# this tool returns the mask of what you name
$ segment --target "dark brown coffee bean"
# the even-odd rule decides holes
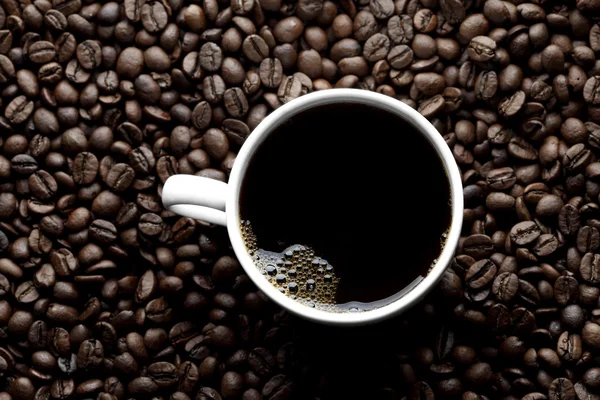
[[[16,377],[11,380],[8,387],[8,391],[12,397],[7,397],[10,398],[33,399],[35,391],[35,387],[29,378],[25,377]]]
[[[238,145],[242,145],[250,133],[250,129],[246,124],[241,121],[234,119],[225,119],[222,125],[222,129],[228,137],[229,141],[234,143]]]
[[[497,269],[495,265],[490,259],[484,259],[477,262],[470,267],[466,274],[465,279],[467,284],[469,288],[477,290],[482,288],[489,284],[493,279],[496,273]]]
[[[95,219],[88,228],[90,239],[94,240],[100,243],[107,244],[111,243],[115,241],[117,237],[117,229],[111,222],[100,219]]]
[[[583,226],[585,227],[580,228],[577,235],[577,247],[579,251],[583,253],[592,252],[596,250],[600,244],[600,234],[596,228],[588,226]]]
[[[523,303],[530,306],[536,306],[540,301],[540,297],[539,293],[535,287],[528,282],[524,280],[519,280],[518,299]]]
[[[283,77],[283,67],[279,59],[275,58],[266,58],[260,63],[259,74],[260,80],[263,85],[268,88],[274,88],[279,87],[282,81]]]
[[[568,379],[564,378],[556,378],[551,384],[549,391],[549,399],[553,400],[562,399],[575,399],[575,392],[573,384]]]
[[[80,65],[84,68],[88,70],[94,69],[101,64],[102,60],[102,53],[100,45],[97,41],[91,40],[86,40],[78,45],[76,51],[77,59]]]
[[[371,0],[369,3],[369,7],[372,13],[376,18],[381,19],[386,19],[393,15],[394,11],[394,5],[392,1],[388,0]]]
[[[162,73],[170,70],[171,65],[171,61],[167,53],[161,48],[157,46],[152,46],[144,51],[143,56],[144,63],[149,70],[158,73]],[[207,56],[210,56],[210,52]]]
[[[210,387],[206,386],[204,386],[199,390],[197,395],[196,398],[198,400],[218,400],[222,399],[221,395],[214,389]]]
[[[600,78],[596,76],[593,76],[586,81],[583,91],[584,100],[589,103],[596,105],[600,104]]]
[[[204,78],[202,84],[203,88],[203,92],[207,101],[211,104],[215,104],[221,101],[223,97],[226,87],[225,83],[222,78],[218,75],[212,75]]]
[[[287,76],[283,78],[278,90],[277,95],[278,98],[282,103],[286,103],[300,96],[302,91],[302,85],[299,79],[293,76]]]
[[[475,62],[483,62],[488,61],[495,57],[496,46],[496,42],[486,36],[477,36],[472,38],[469,44],[468,50],[468,54],[470,59]]]
[[[51,263],[54,269],[58,275],[63,276],[69,276],[79,268],[78,264],[77,259],[69,250],[65,249],[60,249],[52,253],[51,258]]]
[[[579,292],[579,286],[577,281],[575,278],[568,276],[561,276],[555,281],[554,288],[555,299],[559,304],[564,305],[574,301],[578,298]]]
[[[163,222],[159,215],[148,213],[146,214],[142,214],[139,221],[138,226],[141,234],[148,236],[155,236],[159,235],[162,231],[162,226]]]
[[[158,287],[158,282],[154,274],[151,270],[147,270],[141,277],[136,290],[136,301],[141,303],[149,299],[154,294]]]
[[[416,12],[413,18],[413,24],[415,29],[420,32],[427,33],[431,32],[437,28],[438,24],[438,19],[436,15],[433,11],[426,8],[422,8]]]
[[[124,2],[124,9],[126,17],[133,22],[138,22],[140,19],[142,6],[144,2],[140,0],[128,0]]]
[[[223,54],[221,48],[215,44],[210,42],[204,44],[200,49],[200,64],[201,68],[205,70],[210,72],[214,72],[218,70],[221,66],[223,59]]]
[[[18,286],[15,292],[15,296],[16,300],[20,303],[25,303],[23,304],[31,303],[35,301],[39,298],[39,294],[37,290],[32,281],[27,281]]]
[[[73,178],[76,183],[80,185],[87,185],[93,182],[97,175],[99,164],[98,160],[94,154],[88,152],[84,152],[78,154],[75,158],[73,164],[72,171],[73,169]]]
[[[58,189],[58,185],[54,177],[47,172],[43,170],[39,170],[30,175],[28,180],[30,189],[32,193],[36,197],[41,200],[48,200],[54,197]]]
[[[118,192],[125,191],[132,183],[135,178],[135,171],[127,164],[119,163],[112,166],[105,180],[106,184],[114,191]]]
[[[4,115],[10,123],[14,125],[18,125],[23,123],[29,119],[33,112],[34,108],[34,104],[30,101],[24,96],[18,96],[11,101],[5,108]]]
[[[538,153],[536,149],[528,142],[524,139],[519,137],[515,137],[510,140],[508,146],[508,150],[510,155],[515,158],[519,160],[528,161],[536,161],[538,158]]]
[[[175,385],[178,381],[179,376],[177,368],[173,364],[166,362],[156,362],[148,366],[148,374],[153,380],[159,388],[167,388]]]
[[[177,165],[176,161],[173,157],[169,156],[164,156],[159,158],[156,165],[157,174],[163,183],[171,176],[175,174],[177,170]]]
[[[79,314],[76,308],[69,306],[56,303],[50,304],[46,313],[47,318],[51,321],[58,324],[65,324],[71,326],[78,322],[79,318]]]
[[[11,31],[10,30],[6,30],[2,29],[4,30],[0,30],[0,53],[5,54],[6,54],[10,51],[13,41],[13,36]]]
[[[600,257],[596,254],[590,253],[586,253],[581,260],[581,264],[579,270],[582,278],[586,281],[590,283],[597,283],[600,279]]]
[[[208,154],[211,157],[218,160],[221,160],[225,158],[229,151],[229,142],[227,137],[223,131],[216,129],[210,129],[203,135],[204,143],[205,147]]]
[[[554,253],[558,249],[559,245],[558,239],[554,235],[550,234],[542,234],[537,240],[535,245],[532,250],[534,254],[540,257],[546,257]]]
[[[562,162],[566,170],[570,172],[575,172],[583,170],[590,163],[591,159],[591,153],[582,142],[569,148],[563,157]]]
[[[498,88],[498,79],[496,73],[493,71],[482,71],[478,76],[475,82],[475,93],[478,98],[485,101],[490,100],[495,96]]]
[[[9,58],[4,55],[0,55],[0,83],[5,83],[9,81],[15,74],[15,70],[14,66],[12,62]]]
[[[508,189],[514,185],[516,181],[516,177],[513,169],[509,167],[495,169],[489,172],[486,179],[488,185],[491,189],[498,190],[504,190]]]
[[[518,91],[511,96],[504,98],[500,103],[498,109],[499,113],[505,118],[509,119],[514,116],[518,114],[521,110],[525,102],[525,93],[522,91]]]
[[[65,77],[70,81],[77,84],[81,84],[85,83],[89,80],[91,75],[89,71],[85,70],[77,60],[73,58],[67,65],[65,72]],[[70,87],[67,82],[61,81],[58,88],[55,88],[54,96],[56,101],[56,97],[63,100],[64,103],[67,104],[75,103],[75,100],[71,100],[66,96],[70,95],[74,98],[75,94]]]
[[[264,59],[269,56],[269,48],[265,41],[260,36],[256,35],[250,35],[245,38],[242,45],[242,49],[245,56],[251,61],[258,64]]]
[[[56,49],[54,45],[50,42],[46,41],[37,41],[30,46],[28,50],[28,59],[37,64],[44,64],[49,62],[53,60],[56,56]]]
[[[581,336],[578,334],[571,334],[565,330],[560,336],[558,340],[557,348],[557,352],[560,358],[566,362],[575,361],[581,357],[582,353],[582,345]]]
[[[16,173],[20,175],[29,175],[37,170],[38,166],[37,162],[34,158],[29,155],[24,154],[20,154],[13,157],[10,162],[12,170]]]
[[[363,55],[367,60],[371,62],[375,62],[386,58],[390,49],[390,39],[386,36],[382,34],[375,34],[368,39],[365,43],[363,47]]]
[[[398,69],[402,69],[409,65],[413,60],[413,52],[411,48],[406,45],[398,45],[391,48],[387,56],[387,60],[392,67]]]
[[[123,50],[119,55],[116,65],[116,70],[119,75],[126,79],[134,79],[142,72],[144,65],[144,56],[143,52],[139,49],[134,47],[128,47]]]
[[[273,32],[274,35],[277,40],[282,43],[287,43],[292,42],[300,37],[304,28],[304,25],[300,19],[296,17],[288,17],[279,21],[275,26]]]
[[[400,16],[393,16],[388,20],[387,25],[387,33],[390,39],[396,44],[407,44],[411,43],[414,37],[413,23],[411,18],[407,15],[402,15]]]
[[[519,288],[519,281],[518,277],[513,273],[505,272],[498,275],[494,281],[492,287],[492,291],[498,300],[505,302],[509,302],[516,294]]]
[[[140,15],[141,20],[145,30],[151,33],[156,33],[161,31],[167,26],[170,10],[162,2],[156,1],[149,1],[142,5]]]
[[[493,244],[490,237],[486,235],[480,234],[476,234],[468,237],[463,244],[463,252],[467,255],[472,257],[477,260],[480,260],[485,258],[492,254],[493,248]]]
[[[441,95],[435,95],[425,100],[420,103],[417,110],[426,118],[432,118],[444,109],[445,105],[445,98]]]
[[[564,68],[564,55],[561,49],[556,45],[551,44],[545,48],[542,52],[542,64],[544,68],[548,73],[553,74],[557,74],[561,72]]]
[[[243,117],[248,111],[248,102],[244,93],[240,88],[230,88],[225,91],[224,96],[224,101],[226,109],[229,114],[235,118]]]
[[[231,85],[238,85],[242,84],[245,78],[245,71],[241,63],[237,60],[230,57],[224,59],[222,67],[222,79],[227,83]]]
[[[129,164],[133,169],[137,173],[144,174],[148,174],[154,169],[155,165],[155,159],[150,149],[142,146],[135,149],[133,149],[129,155]]]
[[[566,235],[573,235],[579,230],[580,226],[580,219],[578,210],[571,204],[567,204],[562,207],[558,217],[559,228],[562,233]]]

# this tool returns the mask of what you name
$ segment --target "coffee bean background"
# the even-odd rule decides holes
[[[127,0],[116,2],[85,0],[0,0],[0,399],[168,399],[172,400],[265,399],[600,399],[600,97],[600,0],[201,0]],[[226,181],[241,145],[269,111],[308,92],[342,87],[376,91],[400,99],[427,117],[445,139],[461,169],[465,197],[464,226],[456,256],[438,288],[418,306],[402,316],[372,327],[337,329],[302,321],[278,309],[250,282],[233,255],[224,229],[169,213],[159,201],[163,183],[174,173],[193,174]],[[357,174],[376,174],[379,166],[362,164],[357,154]],[[412,157],[410,148],[398,148],[398,157]],[[418,203],[419,193],[407,192]],[[402,132],[391,126],[390,136]]]

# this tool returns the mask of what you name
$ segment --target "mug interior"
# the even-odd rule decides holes
[[[460,237],[463,215],[463,192],[460,172],[452,154],[439,132],[420,114],[409,106],[393,98],[374,92],[356,89],[334,89],[310,93],[281,106],[269,115],[257,126],[239,151],[229,179],[229,194],[226,206],[228,231],[234,251],[245,271],[261,291],[281,306],[298,315],[317,322],[340,325],[360,325],[386,318],[405,310],[420,300],[439,280],[449,265]],[[253,154],[269,135],[280,125],[295,115],[312,108],[340,103],[369,105],[394,114],[410,124],[428,140],[439,156],[449,181],[451,206],[451,216],[447,239],[435,265],[424,278],[409,292],[399,299],[379,308],[358,312],[331,312],[311,308],[286,296],[264,278],[247,251],[241,234],[239,200],[242,183]],[[386,206],[383,198],[382,207]]]

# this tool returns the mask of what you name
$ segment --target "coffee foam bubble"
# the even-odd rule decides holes
[[[282,293],[295,300],[310,307],[328,311],[336,311],[336,291],[339,280],[335,273],[334,268],[324,259],[316,256],[312,248],[301,245],[293,245],[280,252],[268,251],[257,247],[257,241],[249,221],[242,221],[242,237],[246,247],[256,266],[269,282]]]

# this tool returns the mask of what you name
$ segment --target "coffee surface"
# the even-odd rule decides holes
[[[250,163],[242,187],[240,211],[245,242],[257,266],[280,291],[310,306],[337,311],[359,311],[380,307],[404,295],[426,275],[440,253],[450,222],[451,210],[448,179],[441,161],[431,144],[410,124],[389,112],[358,104],[336,104],[304,111],[278,127],[259,148]]]

